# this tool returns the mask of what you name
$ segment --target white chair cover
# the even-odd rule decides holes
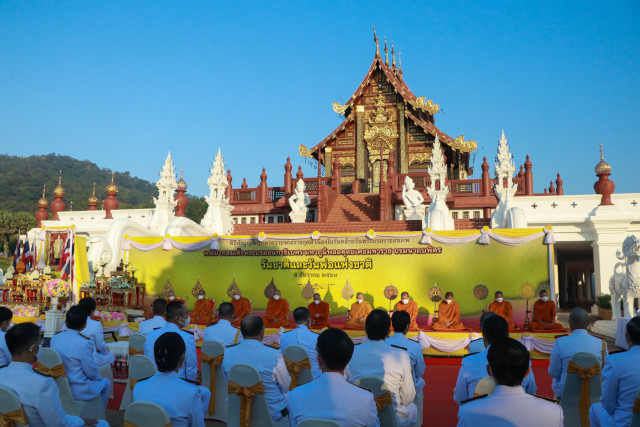
[[[215,401],[215,412],[211,415],[206,411],[205,419],[215,419],[226,423],[228,410],[227,405],[228,385],[223,372],[222,365],[218,365],[215,369],[214,373],[216,382]],[[217,341],[204,341],[201,347],[201,353],[213,358],[224,354],[225,348],[223,344]],[[211,366],[207,363],[201,363],[201,374],[202,386],[210,389],[211,370]]]
[[[73,399],[68,380],[66,376],[62,376],[54,378],[59,390],[59,394],[62,406],[66,414],[71,415],[75,415],[83,418],[92,419],[106,419],[106,413],[100,394],[92,399],[85,401],[77,401]],[[50,369],[63,364],[62,360],[58,353],[53,349],[44,347],[40,353],[38,361],[43,364],[46,368]]]
[[[130,386],[132,378],[135,381],[140,381],[148,378],[156,374],[156,368],[154,363],[149,357],[142,355],[135,355],[129,359],[129,383],[126,384],[125,390],[120,407],[120,410],[126,410],[133,401],[133,393]]]
[[[301,346],[295,345],[291,345],[284,349],[283,353],[283,357],[291,361],[296,363],[309,358],[309,356],[305,349]],[[309,382],[313,381],[313,371],[309,368],[303,368],[298,374],[298,386],[309,383]]]
[[[124,415],[124,419],[130,423],[138,427],[164,427],[171,424],[171,420],[165,409],[155,403],[145,402],[135,402],[128,406]]]
[[[113,372],[111,364],[107,364],[99,367],[99,372],[102,377],[108,379],[110,382],[110,390],[109,399],[114,399],[114,383]]]
[[[567,373],[564,387],[560,402],[564,415],[564,427],[581,427],[580,407],[580,403],[582,387],[582,380],[577,373]],[[595,365],[599,366],[599,362],[596,356],[590,353],[582,352],[578,352],[571,357],[570,361],[582,368],[588,368]],[[600,401],[601,391],[601,374],[595,374],[589,381],[589,403],[587,407],[587,411],[591,404],[595,403]]]
[[[640,427],[640,388],[637,394],[634,405],[633,409],[634,408],[632,416],[630,426],[628,427]]]
[[[333,420],[317,418],[307,418],[297,424],[300,427],[340,427],[341,425]]]
[[[417,409],[417,421],[415,425],[415,426],[419,427],[422,426],[423,420],[423,410],[424,398],[423,391],[418,392],[420,393],[416,393],[416,396],[414,400],[414,404],[416,405]]]
[[[144,335],[138,334],[133,334],[129,339],[129,347],[132,349],[143,352],[144,350],[144,345],[146,341],[146,337]]]
[[[14,391],[8,388],[0,386],[0,414],[6,414],[21,409],[22,405],[18,397]],[[28,424],[21,424],[14,422],[15,427],[28,427]]]
[[[481,379],[477,384],[474,392],[474,396],[484,395],[485,394],[490,395],[494,393],[496,385],[493,377],[488,376]]]
[[[265,395],[263,394],[257,394],[253,399],[251,405],[251,410],[250,427],[272,427],[273,425]],[[243,364],[239,364],[232,367],[229,372],[228,380],[241,386],[246,387],[250,387],[262,382],[260,376],[257,370],[252,366]],[[235,394],[228,394],[228,413],[227,418],[229,427],[236,427],[240,426],[240,418],[241,398]]]
[[[356,384],[371,391],[376,398],[381,395],[389,391],[382,379],[371,377],[363,377],[356,381]],[[382,410],[378,412],[378,419],[379,417],[381,427],[397,427],[398,425],[393,404],[387,404]]]

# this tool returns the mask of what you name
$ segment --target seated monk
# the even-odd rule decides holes
[[[453,301],[453,293],[448,291],[445,295],[445,301],[440,303],[438,310],[438,320],[431,326],[436,330],[449,330],[464,329],[464,325],[460,322],[460,307],[458,303]]]
[[[364,329],[366,317],[371,313],[372,309],[369,303],[364,300],[364,296],[362,292],[358,292],[356,296],[356,301],[351,307],[350,312],[348,316],[344,326],[350,328]]]
[[[170,290],[167,294],[167,303],[169,303],[173,301],[178,301],[184,303],[186,302],[183,299],[177,298],[176,299],[175,292],[172,290]]]
[[[205,293],[203,289],[198,292],[198,298],[195,303],[194,309],[191,316],[193,323],[198,324],[211,325],[214,321],[213,311],[215,307],[215,302],[211,299],[205,297]]]
[[[504,318],[508,323],[509,330],[516,329],[516,325],[511,321],[512,313],[512,306],[509,301],[504,301],[503,295],[501,291],[497,291],[495,294],[495,299],[489,306],[487,311],[492,312]]]
[[[563,330],[564,326],[561,324],[556,322],[556,307],[554,301],[549,301],[547,291],[543,290],[540,293],[540,299],[536,301],[533,307],[533,312],[531,326],[531,331],[558,330]]]
[[[322,328],[330,326],[329,319],[329,313],[330,311],[329,304],[321,300],[321,297],[319,293],[315,293],[313,296],[313,302],[307,306],[311,316],[311,328]]]
[[[408,292],[402,292],[401,297],[401,301],[395,305],[395,311],[406,311],[410,316],[410,321],[409,330],[415,330],[419,329],[417,323],[418,307],[417,302],[410,300]]]
[[[233,320],[232,325],[236,327],[240,327],[240,323],[244,317],[250,314],[252,310],[252,306],[250,301],[246,298],[242,297],[242,294],[240,290],[236,290],[233,295],[233,299],[231,302],[234,307],[234,316]]]
[[[264,326],[274,328],[285,327],[289,327],[289,305],[287,299],[281,299],[281,292],[277,289],[271,299],[269,299],[264,316]]]

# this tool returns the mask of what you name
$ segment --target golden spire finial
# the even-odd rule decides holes
[[[395,52],[393,42],[392,43],[392,68],[395,69],[396,67]]]
[[[46,184],[44,184],[43,187],[43,193],[42,197],[45,198]]]
[[[376,45],[376,57],[380,57],[380,54],[378,41],[379,41],[376,34],[375,27],[376,26],[373,26],[374,40],[374,41]]]
[[[61,175],[62,171],[60,169],[59,174],[59,185],[61,185]]]
[[[385,37],[385,45],[384,49],[385,53],[385,61],[386,65],[389,65],[389,61],[388,52],[386,36]]]
[[[116,171],[112,170],[112,181],[110,182],[114,183],[114,178],[115,172]]]
[[[95,181],[93,184],[93,193],[92,193],[94,197],[95,195]]]
[[[70,204],[70,211],[73,211],[73,201],[71,201]]]
[[[602,143],[598,144],[600,145],[600,150],[601,160],[603,160],[603,145]]]
[[[183,165],[181,165],[181,172],[180,179],[183,179]]]

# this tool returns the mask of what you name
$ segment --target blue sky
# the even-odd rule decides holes
[[[474,178],[478,178],[483,155],[493,161],[500,132],[504,129],[518,166],[529,153],[534,165],[535,192],[540,192],[561,171],[567,194],[592,194],[599,143],[604,143],[606,161],[612,163],[616,192],[640,192],[640,1],[433,2],[319,2],[239,2],[117,1],[101,2],[0,1],[0,152],[15,155],[60,153],[155,181],[169,149],[178,169],[183,163],[190,194],[207,193],[208,170],[220,146],[237,188],[245,176],[250,187],[257,186],[262,167],[266,167],[269,185],[282,186],[286,157],[290,155],[295,168],[301,163],[307,176],[316,172],[298,156],[298,144],[315,145],[341,122],[332,110],[330,102],[345,102],[359,85],[375,54],[371,27],[401,50],[405,81],[416,95],[431,98],[442,107],[435,124],[450,136],[478,140]]]

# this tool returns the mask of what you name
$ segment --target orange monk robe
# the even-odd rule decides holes
[[[314,302],[308,305],[308,309],[311,315],[311,327],[321,328],[330,326],[329,319],[329,310],[330,312],[329,304],[323,301],[316,305]],[[317,313],[320,317],[314,317]]]
[[[364,326],[366,318],[372,310],[372,309],[369,303],[365,301],[361,303],[353,303],[350,310],[350,314],[351,318],[345,322],[345,327],[352,328],[364,329]]]
[[[533,307],[533,318],[531,324],[531,330],[563,330],[564,328],[562,324],[555,322],[556,316],[556,309],[555,302],[550,300],[545,302],[539,299],[535,303]],[[543,322],[548,325],[544,325],[540,322]]]
[[[192,321],[196,324],[212,324],[214,320],[212,311],[215,307],[215,303],[212,299],[206,298],[196,300],[193,312],[191,314]]]
[[[417,319],[418,313],[418,307],[417,302],[413,301],[409,301],[406,305],[401,302],[398,302],[395,307],[395,311],[406,311],[410,315],[411,321],[409,328],[413,330],[414,329],[418,329]]]
[[[512,305],[507,301],[498,302],[494,300],[489,306],[488,310],[504,318],[508,323],[510,329],[515,329],[515,324],[511,321],[512,313]]]
[[[264,318],[264,326],[274,328],[285,327],[289,326],[289,304],[287,300],[282,298],[277,300],[270,298],[267,305]],[[278,319],[277,321],[273,319]]]
[[[237,319],[232,322],[233,326],[239,327],[241,322],[243,318],[250,314],[251,310],[251,302],[246,298],[242,297],[238,300],[232,299],[231,302],[234,307],[234,319]]]
[[[438,310],[438,320],[432,325],[433,329],[440,330],[449,330],[464,329],[464,325],[460,322],[460,307],[458,303],[454,301],[448,304],[443,301],[440,304]],[[448,326],[446,325],[448,322],[452,322]]]

